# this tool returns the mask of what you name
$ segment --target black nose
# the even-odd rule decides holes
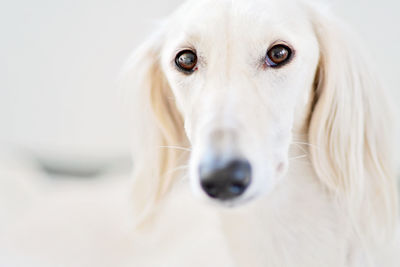
[[[249,185],[251,181],[251,166],[247,160],[234,160],[223,163],[216,161],[210,163],[201,165],[199,170],[201,185],[203,189],[210,197],[222,200],[231,200],[241,195]]]

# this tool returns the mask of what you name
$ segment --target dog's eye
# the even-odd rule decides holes
[[[282,65],[286,63],[290,60],[292,52],[290,48],[287,46],[282,44],[278,44],[269,49],[266,56],[266,64],[271,67],[277,67]]]
[[[190,73],[194,71],[197,64],[197,56],[194,51],[189,50],[185,50],[178,53],[175,59],[175,63],[176,65],[179,69],[180,70],[186,73]]]

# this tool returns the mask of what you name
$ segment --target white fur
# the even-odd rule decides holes
[[[135,167],[133,180],[121,180],[63,194],[46,195],[38,199],[34,209],[1,233],[4,237],[0,243],[0,266],[13,266],[183,266],[262,266],[331,267],[399,266],[398,215],[393,146],[394,140],[390,107],[362,50],[354,39],[334,17],[322,7],[310,2],[289,0],[201,0],[187,2],[168,19],[156,34],[135,52],[123,78],[128,93],[132,92],[136,131],[133,146]],[[200,189],[197,171],[200,159],[207,151],[212,131],[232,132],[238,140],[235,147],[249,159],[253,169],[253,180],[245,194],[229,209],[210,200]],[[269,46],[277,40],[289,43],[295,49],[295,56],[289,64],[278,69],[264,68],[261,62]],[[184,75],[175,68],[173,60],[178,51],[187,47],[195,48],[199,57],[198,69],[192,75]]]

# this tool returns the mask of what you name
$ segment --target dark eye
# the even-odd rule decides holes
[[[196,53],[190,50],[185,50],[178,53],[175,59],[176,66],[182,71],[186,73],[190,73],[193,72],[197,64],[197,57]]]
[[[266,64],[271,67],[278,67],[285,64],[286,63],[290,60],[292,53],[291,49],[287,46],[282,44],[277,44],[279,45],[275,45],[268,50],[266,57]]]

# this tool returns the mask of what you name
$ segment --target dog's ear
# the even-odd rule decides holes
[[[133,122],[133,142],[132,146],[133,152],[133,203],[136,223],[140,224],[150,215],[155,206],[169,189],[177,173],[176,167],[185,159],[185,152],[173,147],[178,146],[184,146],[188,144],[184,131],[182,118],[176,107],[174,98],[160,64],[160,52],[162,48],[163,38],[162,33],[157,33],[134,52],[124,72],[120,83],[128,99],[128,104],[132,106]]]
[[[320,60],[316,78],[315,104],[312,111],[309,132],[310,143],[316,145],[311,148],[311,156],[314,168],[319,178],[342,204],[346,205],[351,219],[355,225],[361,225],[365,229],[354,229],[360,234],[368,233],[373,237],[385,235],[381,232],[395,228],[398,213],[394,157],[393,153],[395,137],[393,133],[393,127],[392,112],[384,90],[377,81],[375,72],[370,69],[373,64],[366,59],[366,54],[343,25],[324,10],[315,10],[311,11],[312,22],[320,47]]]

